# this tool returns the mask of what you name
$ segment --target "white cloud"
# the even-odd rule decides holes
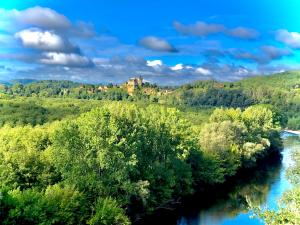
[[[283,30],[278,30],[276,33],[276,39],[281,42],[284,43],[289,46],[293,48],[300,49],[300,33],[296,32],[290,32],[287,30],[281,29]]]
[[[211,71],[207,69],[200,67],[199,66],[196,70],[196,72],[206,76],[212,75]]]
[[[65,44],[63,39],[58,35],[52,32],[48,31],[42,31],[38,29],[27,29],[19,32],[15,34],[15,37],[21,40],[22,44],[26,47],[43,50],[50,50],[48,51],[60,50],[65,48]]]
[[[182,66],[184,65],[180,63],[181,64],[178,64],[172,67],[170,67],[171,70],[176,71],[181,70],[185,67]]]
[[[239,60],[243,60],[253,62],[255,62],[259,64],[267,64],[273,61],[274,60],[278,60],[283,58],[284,57],[292,56],[293,52],[288,49],[284,48],[279,48],[274,46],[268,45],[264,45],[254,51],[250,52],[239,49],[230,49],[226,51],[224,51],[224,55],[231,57],[234,59]]]
[[[186,25],[176,21],[173,25],[177,32],[178,32],[184,35],[195,36],[202,37],[214,34],[225,34],[231,37],[242,39],[249,40],[257,39],[258,38],[260,34],[257,30],[245,27],[236,27],[232,29],[230,29],[226,27],[222,24],[215,24],[199,21],[194,24],[190,24]]]
[[[204,36],[211,34],[215,34],[218,33],[223,32],[225,31],[225,27],[223,25],[219,24],[210,24],[200,21],[199,21],[194,24],[189,25],[185,25],[177,21],[173,23],[174,27],[178,32],[183,34],[185,35]]]
[[[238,28],[230,29],[227,32],[227,34],[230,36],[237,38],[248,40],[253,40],[258,38],[260,34],[259,33],[259,32],[253,29],[249,28],[241,27],[236,27]]]
[[[67,28],[71,26],[71,22],[63,15],[49,8],[46,8],[37,6],[35,7],[26,9],[22,11],[12,10],[11,12],[15,18],[18,23],[23,24],[41,27],[42,28],[49,28],[58,29]]]
[[[53,31],[43,31],[37,28],[33,28],[29,29],[23,30],[15,34],[15,38],[16,38],[20,39],[24,47],[30,48],[47,51],[69,52],[74,52],[78,53],[80,52],[79,48],[71,44],[68,39],[64,38],[57,34]]]
[[[160,60],[154,60],[150,61],[152,60],[147,60],[147,66],[154,67],[158,67],[163,65],[163,62]]]
[[[240,68],[237,70],[237,74],[241,76],[245,76],[249,74],[250,71],[248,69],[244,68]]]
[[[65,35],[78,37],[83,38],[90,38],[96,36],[96,32],[93,24],[83,21],[79,21],[74,25],[66,16],[55,11],[53,9],[38,6],[30,8],[23,10],[15,10],[17,9],[9,10],[0,8],[0,29],[9,32],[16,32],[17,30],[24,29],[30,27],[36,27],[47,30],[54,30],[59,32],[63,32]]]
[[[279,59],[285,56],[289,56],[293,54],[292,53],[289,49],[283,49],[272,46],[266,45],[267,46],[263,46],[262,45],[261,50],[266,56],[268,58],[271,60],[275,59]]]
[[[140,45],[148,49],[156,51],[167,52],[175,52],[177,51],[170,43],[163,39],[153,36],[149,36],[142,38],[139,42]]]
[[[32,67],[16,71],[17,78],[47,79],[64,80],[73,80],[78,82],[99,83],[122,83],[131,77],[142,75],[147,81],[157,83],[161,85],[177,85],[190,82],[197,80],[202,80],[213,79],[221,81],[228,81],[239,80],[248,77],[254,76],[258,74],[269,74],[283,70],[298,69],[300,66],[293,68],[280,65],[276,67],[268,65],[260,65],[256,68],[252,67],[247,67],[240,65],[231,64],[213,63],[205,62],[202,64],[191,66],[183,65],[183,69],[178,71],[171,70],[169,66],[164,64],[157,69],[147,65],[147,61],[142,58],[134,57],[116,57],[114,58],[93,59],[94,62],[98,61],[99,65],[87,67],[66,65],[60,66],[46,66]],[[56,65],[63,60],[55,59],[56,63],[53,65]],[[86,58],[83,62],[88,62]]]
[[[48,53],[44,53],[44,58],[43,58],[39,61],[44,64],[55,65],[59,65],[73,67],[84,67],[91,66],[92,64],[91,60],[88,57],[73,53],[68,53],[70,54],[65,53],[49,52]]]

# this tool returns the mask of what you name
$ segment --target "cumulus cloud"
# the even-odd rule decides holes
[[[158,67],[163,65],[163,64],[162,60],[147,60],[147,66],[154,67]]]
[[[285,49],[279,48],[272,46],[262,46],[261,49],[261,51],[265,54],[268,59],[272,60],[276,59],[280,59],[285,56],[290,56],[294,54],[288,49]]]
[[[276,46],[264,45],[266,46],[262,46],[256,50],[251,52],[252,51],[247,51],[240,49],[217,50],[214,51],[220,53],[214,53],[216,54],[220,57],[227,57],[231,58],[235,60],[241,60],[250,62],[254,62],[258,64],[267,64],[273,61],[274,60],[278,60],[283,58],[284,57],[293,56],[293,52],[288,49],[275,47]]]
[[[71,42],[83,43],[83,38],[93,38],[96,34],[93,24],[81,21],[74,24],[65,16],[51,9],[37,6],[23,10],[12,10],[0,9],[0,21],[10,21],[4,24],[3,30],[13,38],[15,38],[14,46],[15,48],[18,39],[23,47],[35,50],[37,51],[27,51],[24,49],[19,49],[19,52],[15,54],[6,54],[7,59],[15,60],[30,64],[38,64],[71,67],[88,67],[93,65],[93,62],[86,56],[82,54],[81,50],[78,45]]]
[[[39,79],[56,79],[71,80],[80,82],[99,83],[122,83],[131,77],[140,75],[150,82],[157,83],[164,85],[176,85],[193,81],[193,80],[206,79],[211,78],[195,71],[199,67],[183,66],[184,67],[182,71],[174,71],[162,62],[157,61],[150,66],[148,61],[139,57],[114,57],[109,59],[105,58],[100,58],[92,59],[96,66],[90,67],[73,67],[69,65],[58,66],[51,66],[53,67],[46,66],[34,68],[29,70],[25,70],[18,72],[18,78],[25,78],[23,77]],[[51,61],[44,61],[46,64],[55,61],[55,65],[59,64],[67,64],[64,56],[61,56],[59,60],[55,55],[52,56],[56,58]],[[65,67],[69,67],[66,71]],[[155,65],[159,67],[158,69]]]
[[[24,47],[48,51],[56,51],[65,52],[78,51],[78,48],[72,45],[68,40],[63,38],[54,32],[52,31],[43,31],[39,29],[35,28],[30,28],[32,29],[26,29],[19,32],[15,34],[16,38],[20,39]]]
[[[276,64],[274,65],[260,65],[258,66],[258,70],[261,75],[267,75],[277,73],[282,73],[288,71],[297,70],[298,72],[300,68],[300,64],[291,65],[283,64]]]
[[[44,64],[49,65],[73,67],[89,67],[94,65],[92,61],[86,56],[82,55],[81,50],[76,46],[71,43],[68,39],[63,37],[59,35],[54,31],[42,30],[38,28],[29,28],[21,31],[15,34],[15,37],[20,40],[24,47],[34,49],[39,51],[39,53],[36,53],[33,57],[26,57],[21,61],[28,62],[28,58],[36,63]]]
[[[297,49],[300,49],[300,33],[296,32],[290,32],[287,30],[281,29],[276,32],[276,40],[281,42],[285,44],[290,47]]]
[[[73,53],[64,53],[58,52],[60,53],[54,52],[47,52],[49,53],[44,53],[44,57],[40,60],[41,63],[51,65],[58,65],[72,67],[86,67],[94,65],[88,57]]]
[[[142,38],[139,42],[140,45],[148,49],[156,51],[167,52],[177,52],[177,51],[174,46],[173,47],[170,43],[163,39],[153,36],[149,36]]]
[[[188,72],[186,71],[190,72],[194,72],[198,73],[200,71],[197,71],[197,68],[193,66],[189,65],[185,65],[182,63],[178,63],[180,64],[177,64],[174,66],[169,67],[169,69],[171,69],[173,71],[177,71],[179,73],[183,72],[184,73]]]
[[[220,42],[200,38],[194,44],[182,43],[185,39],[179,36],[181,45],[174,47],[168,40],[153,36],[144,37],[138,42],[139,46],[121,43],[117,38],[107,35],[98,35],[92,23],[82,22],[72,23],[67,17],[49,8],[36,7],[23,10],[10,10],[0,9],[0,27],[4,31],[0,38],[0,43],[6,46],[10,43],[15,49],[18,40],[24,47],[36,50],[32,51],[20,48],[13,54],[8,52],[0,52],[0,59],[21,61],[23,69],[31,67],[34,69],[20,72],[19,76],[41,79],[65,79],[83,82],[106,82],[121,83],[130,77],[142,75],[151,82],[169,85],[175,85],[201,79],[234,80],[255,75],[258,71],[242,66],[246,62],[257,63],[259,67],[266,66],[270,62],[293,54],[290,50],[273,46],[263,46],[257,50],[245,51],[238,49],[223,50]],[[180,33],[184,35],[202,37],[215,34],[220,34],[239,39],[252,40],[259,37],[259,32],[253,29],[242,27],[228,28],[221,24],[206,23],[201,21],[194,24],[183,24],[179,22],[174,22],[174,28]],[[159,57],[168,55],[177,56],[178,48],[181,56],[199,56],[206,62],[195,65],[187,65],[179,62],[172,66],[164,64]],[[276,33],[276,39],[294,48],[300,48],[300,33],[282,30]],[[224,63],[227,59],[241,65],[229,64]],[[13,42],[3,35],[10,34]],[[144,60],[149,57],[156,60]],[[96,57],[91,60],[89,56]],[[10,26],[11,21],[15,26]],[[11,35],[15,34],[16,39]]]
[[[204,63],[203,66],[207,69],[211,71],[213,79],[221,81],[234,81],[239,80],[257,75],[257,71],[252,68],[249,68],[245,66],[237,64],[220,64],[208,63]]]
[[[173,24],[174,28],[180,33],[185,35],[200,36],[207,36],[207,35],[220,33],[225,31],[225,27],[223,25],[217,24],[210,24],[203,22],[199,21],[194,24],[189,25],[185,25],[177,21],[176,20]]]
[[[121,83],[134,76],[143,76],[148,82],[157,83],[161,85],[178,85],[196,80],[202,80],[213,79],[221,81],[233,81],[242,79],[248,77],[254,76],[258,74],[268,74],[288,70],[286,67],[279,66],[259,65],[256,69],[237,64],[217,63],[204,62],[204,63],[197,65],[186,65],[179,63],[177,68],[182,67],[182,69],[174,70],[169,66],[160,61],[152,64],[153,66],[149,66],[149,61],[139,57],[116,57],[112,58],[100,58],[92,59],[96,66],[90,67],[73,67],[69,65],[51,67],[47,66],[39,67],[28,70],[19,71],[17,74],[19,78],[48,79],[71,80],[79,82],[98,83]],[[64,61],[62,60],[56,59],[56,61]],[[155,64],[159,66],[158,70]]]
[[[175,65],[175,66],[169,68],[174,71],[182,70],[184,68],[182,63],[178,64]]]
[[[230,49],[229,51],[225,51],[228,56],[234,59],[250,61],[260,63],[260,57],[250,52],[248,52],[243,50],[235,49]]]
[[[192,24],[186,25],[176,21],[173,25],[176,31],[184,35],[193,36],[197,36],[202,37],[207,36],[213,34],[223,34],[227,35],[231,37],[248,40],[257,39],[259,36],[259,32],[253,29],[244,27],[238,27],[231,29],[228,28],[221,24],[211,24],[200,21],[199,21],[194,24]]]
[[[23,24],[40,27],[43,28],[58,29],[62,29],[71,27],[71,23],[68,18],[67,18],[63,15],[49,8],[39,7],[41,6],[37,6],[35,7],[26,9],[21,11],[15,10],[10,11],[10,12],[15,18],[18,23]]]
[[[209,69],[201,68],[203,67],[198,67],[196,70],[196,72],[206,76],[212,75],[212,73]]]
[[[227,34],[230,36],[241,39],[249,40],[253,40],[258,38],[260,34],[259,33],[259,32],[254,29],[242,27],[236,27],[238,28],[230,29],[227,32]]]
[[[23,10],[18,10],[14,9],[12,10],[0,9],[0,25],[1,29],[7,31],[11,32],[15,32],[16,30],[25,29],[29,27],[37,27],[44,30],[53,30],[65,33],[65,35],[78,37],[83,38],[90,38],[96,36],[97,33],[93,24],[89,22],[80,21],[74,24],[64,15],[59,13],[52,9],[38,6],[30,8]]]

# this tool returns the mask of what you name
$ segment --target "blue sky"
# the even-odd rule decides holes
[[[107,82],[120,83],[133,76],[143,75],[148,81],[169,85],[175,85],[201,79],[236,80],[260,74],[270,74],[290,70],[299,69],[300,29],[300,15],[298,11],[300,4],[299,0],[225,0],[159,0],[153,1],[131,0],[63,0],[12,0],[0,2],[0,80],[6,80],[20,78],[47,79],[64,79],[82,82]]]

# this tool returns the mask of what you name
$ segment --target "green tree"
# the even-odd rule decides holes
[[[22,191],[18,189],[10,191],[0,192],[1,194],[0,204],[1,212],[6,212],[0,219],[1,224],[22,224],[53,225],[51,224],[62,225],[85,224],[85,220],[88,212],[86,202],[84,195],[73,188],[69,186],[61,187],[58,184],[53,186],[49,186],[46,190],[41,192],[36,189],[29,189]]]
[[[118,202],[111,198],[107,198],[103,199],[99,198],[101,199],[98,199],[93,210],[94,212],[92,216],[88,221],[88,225],[127,225],[131,224],[129,218],[125,215],[125,211],[119,206]]]
[[[230,176],[234,175],[241,165],[240,164],[240,158],[241,156],[240,151],[240,147],[244,141],[244,137],[246,133],[246,129],[244,125],[237,121],[233,122],[229,121],[225,121],[217,123],[215,122],[206,124],[201,130],[200,136],[199,138],[201,147],[206,153],[211,155],[215,157],[215,160],[218,160],[221,167],[225,169],[224,172],[224,176]]]
[[[47,159],[47,158],[43,156],[45,150],[49,144],[49,136],[46,128],[39,127],[33,128],[29,126],[12,128],[7,126],[0,129],[0,171],[1,169],[0,178],[0,186],[6,186],[12,188],[18,188],[23,189],[35,187],[45,187],[59,180],[59,175],[55,172],[53,167]]]

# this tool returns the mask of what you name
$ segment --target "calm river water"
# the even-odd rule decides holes
[[[276,209],[276,204],[283,192],[290,188],[291,186],[286,177],[287,168],[292,165],[292,152],[297,149],[300,149],[300,142],[299,137],[285,133],[283,134],[284,144],[284,149],[282,153],[283,157],[281,163],[276,163],[266,166],[256,173],[254,177],[252,177],[250,181],[240,183],[225,196],[205,208],[199,206],[199,209],[187,210],[187,212],[182,212],[182,214],[177,222],[177,225],[264,225],[259,219],[250,219],[251,214],[248,210],[246,202],[246,199],[250,199],[252,203],[261,205],[262,207],[266,206],[270,208]]]

